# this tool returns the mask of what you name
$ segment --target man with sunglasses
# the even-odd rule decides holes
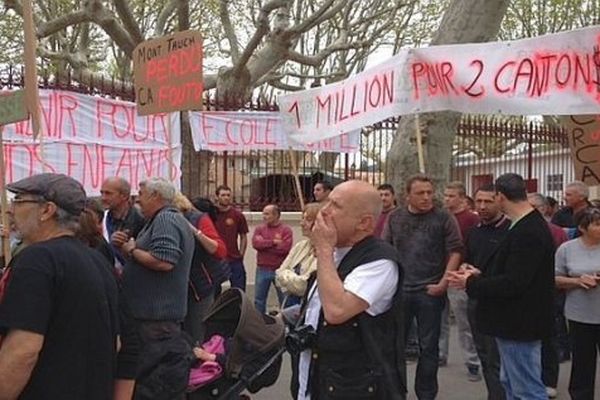
[[[39,399],[106,399],[112,397],[114,366],[117,348],[117,292],[116,283],[105,258],[75,237],[79,217],[85,205],[86,195],[82,185],[66,175],[46,173],[33,176],[8,185],[6,189],[15,194],[9,213],[26,246],[12,261],[5,291],[0,306],[0,398]]]

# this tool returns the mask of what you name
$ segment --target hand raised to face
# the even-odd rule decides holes
[[[311,242],[318,253],[319,250],[332,251],[337,241],[337,232],[332,220],[329,216],[325,215],[321,212],[319,212],[314,223],[310,237]]]

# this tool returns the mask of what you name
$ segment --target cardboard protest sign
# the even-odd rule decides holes
[[[575,170],[575,179],[583,182],[589,186],[593,186],[600,185],[600,115],[596,116],[590,115],[577,115],[563,118],[562,122],[567,130],[571,152]]]
[[[202,106],[203,83],[202,68],[202,59],[203,55],[202,38],[199,32],[191,31],[183,31],[164,37],[143,42],[136,47],[133,54],[134,76],[134,83],[139,115],[144,115],[185,110],[200,110]]]
[[[6,91],[0,92],[0,125],[4,125],[28,119],[28,114],[25,101],[25,90],[17,90],[15,91]]]
[[[190,112],[190,123],[195,150],[226,151],[265,150],[280,150],[317,151],[341,153],[351,153],[360,151],[360,130],[312,143],[301,143],[289,138],[285,133],[282,127],[280,114],[276,112],[253,112],[218,111],[214,112]]]
[[[45,171],[67,174],[81,182],[89,195],[98,195],[103,180],[112,176],[121,176],[130,182],[134,191],[138,189],[139,181],[158,176],[171,180],[178,188],[180,183],[181,148],[179,113],[138,116],[136,104],[132,103],[62,91],[40,90],[41,126],[40,132],[43,142],[34,141],[30,119],[0,127],[6,162],[5,174],[7,183]]]
[[[307,143],[355,130],[394,116],[446,110],[479,114],[553,115],[600,114],[600,52],[599,47],[600,25],[583,29],[510,42],[497,42],[439,46],[402,51],[385,62],[342,81],[278,97],[285,131],[295,140]]]

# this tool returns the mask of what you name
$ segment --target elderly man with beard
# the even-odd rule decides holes
[[[89,247],[75,237],[80,215],[85,206],[86,194],[81,184],[66,175],[45,173],[8,184],[7,189],[15,194],[9,213],[26,246],[13,260],[3,279],[7,284],[0,307],[0,332],[2,339],[0,350],[0,399],[108,399],[112,397],[114,369],[118,338],[117,301],[117,289],[111,267],[102,255]]]

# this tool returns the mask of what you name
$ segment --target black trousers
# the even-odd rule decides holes
[[[570,333],[572,341],[572,366],[569,387],[569,392],[572,400],[593,400],[596,370],[597,353],[600,348],[600,324],[587,324],[569,320]]]
[[[137,320],[138,335],[140,342],[140,349],[133,400],[185,400],[185,391],[188,382],[189,370],[193,356],[191,345],[182,334],[180,321],[145,321]]]
[[[478,356],[481,362],[483,375],[488,393],[488,400],[505,400],[505,395],[504,389],[500,381],[500,357],[495,338],[481,333],[477,328],[475,317],[475,310],[477,301],[469,298],[467,308],[467,314],[472,333],[473,339]]]
[[[555,388],[557,387],[559,375],[559,353],[556,335],[553,333],[550,337],[543,340],[541,352],[542,358],[542,380],[545,386]]]

